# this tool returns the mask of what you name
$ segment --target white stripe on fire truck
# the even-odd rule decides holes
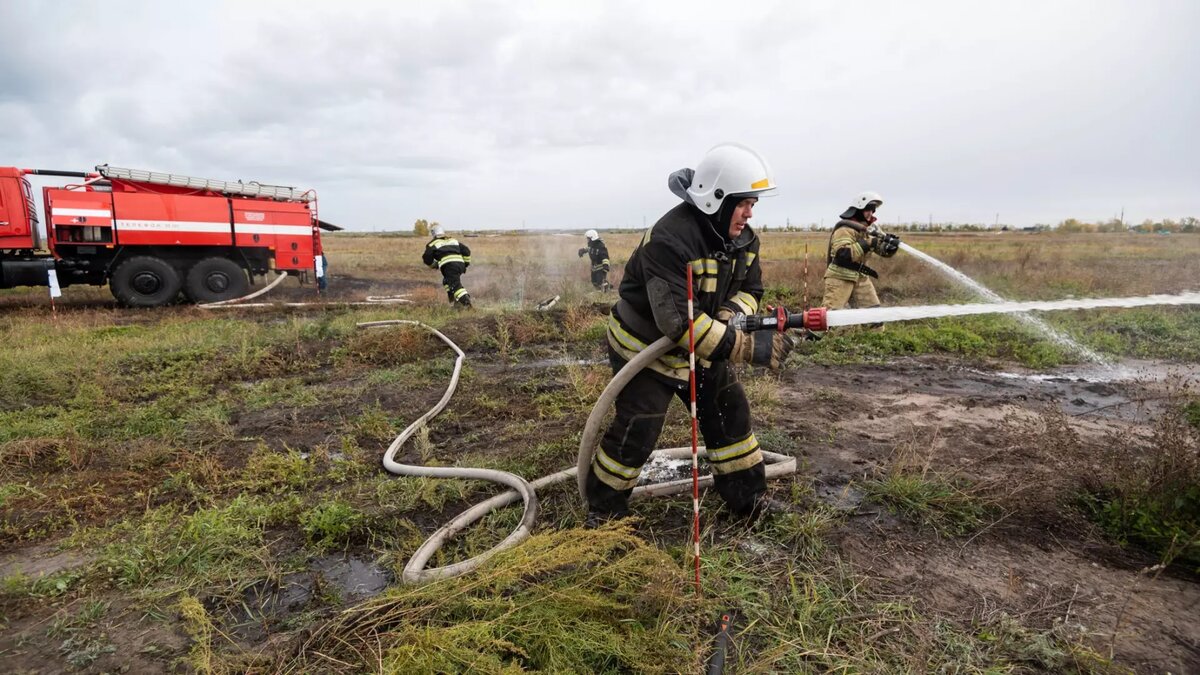
[[[112,218],[112,211],[105,209],[69,208],[59,208],[57,207],[52,209],[52,215],[56,216],[97,217]]]
[[[183,232],[214,233],[227,233],[230,229],[229,222],[189,221],[133,220],[117,219],[116,229],[122,230]],[[252,225],[237,223],[235,226],[237,234],[259,234],[303,236],[312,234],[312,228],[308,226],[257,224]]]
[[[237,234],[264,234],[287,235],[303,236],[312,234],[312,228],[309,226],[287,225],[250,224],[240,223],[235,223],[235,227]]]
[[[185,221],[135,220],[118,219],[115,224],[117,230],[158,231],[216,233],[227,233],[231,230],[229,222]]]

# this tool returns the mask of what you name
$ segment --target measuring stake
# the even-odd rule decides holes
[[[696,595],[701,596],[700,569],[700,526],[699,503],[698,448],[698,433],[695,353],[694,306],[693,275],[691,263],[688,264],[686,275],[688,291],[689,377],[690,395],[691,431],[693,507],[693,540],[694,562],[694,582]]]
[[[803,267],[803,309],[809,309],[808,288],[808,269],[809,249],[809,245],[806,241],[805,245],[805,249]]]

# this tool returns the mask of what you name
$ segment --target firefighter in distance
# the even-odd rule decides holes
[[[591,267],[591,284],[598,290],[607,291],[612,289],[612,285],[608,282],[607,277],[610,270],[610,263],[608,249],[595,229],[589,229],[585,234],[587,241],[587,247],[578,249],[578,257],[582,258],[585,254],[589,256]]]
[[[752,428],[749,402],[729,363],[749,363],[778,369],[795,343],[786,334],[775,331],[744,333],[726,325],[737,314],[757,314],[763,290],[758,237],[748,224],[759,196],[771,194],[777,189],[770,168],[758,153],[738,144],[723,144],[711,149],[694,171],[684,168],[668,177],[669,189],[683,200],[648,229],[626,264],[617,300],[608,319],[607,343],[614,372],[664,334],[678,346],[635,375],[615,401],[615,418],[603,437],[587,474],[588,525],[628,514],[628,498],[660,434],[672,397],[689,404],[688,317],[686,271],[691,266],[694,286],[697,413],[717,491],[735,514],[752,518],[767,507],[764,461]]]
[[[425,265],[431,268],[440,270],[443,278],[443,285],[451,305],[468,308],[472,306],[471,297],[461,282],[461,277],[469,266],[471,261],[471,254],[469,248],[454,238],[447,236],[444,229],[441,225],[436,224],[431,227],[432,240],[426,245],[422,258]]]
[[[827,253],[827,269],[823,277],[824,285],[823,306],[834,310],[846,308],[849,303],[855,308],[873,308],[881,304],[872,281],[879,274],[866,264],[872,252],[882,257],[891,257],[898,251],[900,243],[899,236],[882,232],[876,224],[876,211],[884,202],[879,194],[867,191],[858,195],[844,212],[831,233]]]

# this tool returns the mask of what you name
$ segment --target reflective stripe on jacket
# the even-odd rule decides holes
[[[835,278],[850,281],[855,281],[864,276],[860,269],[866,264],[870,251],[866,248],[867,238],[865,226],[851,221],[843,220],[836,225],[831,233],[827,256],[827,269],[824,276],[828,278]],[[839,249],[848,248],[850,255],[855,267],[851,268],[842,267],[834,262],[834,257]]]
[[[606,269],[610,265],[609,254],[606,245],[599,239],[589,241],[587,247],[592,270],[597,271],[601,269]]]
[[[446,237],[438,237],[431,240],[425,248],[422,258],[425,265],[432,268],[439,268],[446,264],[455,262],[469,265],[471,261],[469,248],[454,238]]]
[[[728,358],[736,336],[716,317],[723,308],[736,313],[756,314],[763,292],[761,269],[758,259],[759,239],[748,226],[733,243],[719,236],[706,216],[692,205],[684,203],[672,209],[648,230],[626,264],[619,291],[620,299],[611,312],[608,327],[608,340],[614,351],[625,360],[630,359],[652,342],[667,334],[678,346],[647,367],[672,379],[686,381],[688,377],[687,267],[692,269],[695,300],[695,336],[696,354],[702,365]]]

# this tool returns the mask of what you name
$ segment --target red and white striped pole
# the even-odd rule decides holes
[[[808,272],[809,250],[809,245],[806,241],[805,248],[802,278],[803,276],[803,309],[809,309],[808,288]]]
[[[698,434],[696,378],[693,272],[689,262],[686,274],[688,297],[689,373],[692,453],[693,520],[694,582],[697,596],[701,596],[700,567],[700,525],[699,502],[698,445]]]

